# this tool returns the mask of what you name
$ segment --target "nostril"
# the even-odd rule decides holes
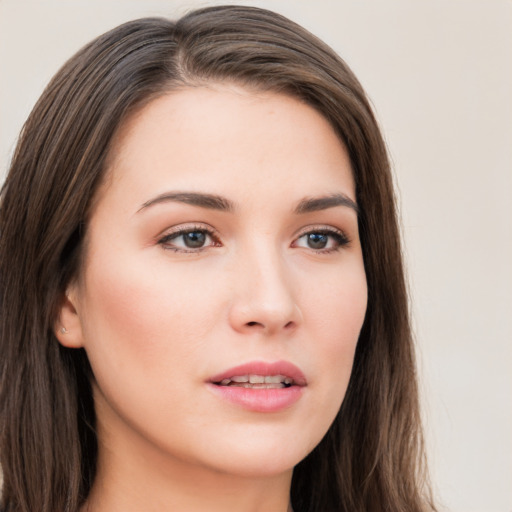
[[[255,321],[251,321],[244,324],[248,327],[258,327],[265,328],[265,324],[260,322]],[[295,326],[295,322],[293,321],[289,321],[284,325],[284,329],[291,329]]]

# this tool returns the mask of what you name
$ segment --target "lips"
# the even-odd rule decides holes
[[[294,380],[292,378],[281,375],[263,375],[247,374],[245,375],[237,375],[230,378],[223,379],[220,383],[216,382],[215,384],[223,386],[240,387],[251,389],[280,389],[289,387],[294,384]]]
[[[273,363],[261,362],[253,362],[241,365],[227,370],[210,378],[207,383],[210,389],[218,396],[235,405],[254,412],[277,412],[289,408],[302,396],[303,390],[307,384],[305,376],[298,367],[287,361],[278,361]]]
[[[306,379],[304,375],[298,367],[291,363],[286,361],[278,361],[273,363],[259,362],[253,362],[245,364],[232,368],[212,377],[209,382],[219,385],[228,385],[238,383],[262,384],[267,383],[275,383],[282,382],[287,388],[291,385],[306,386]]]

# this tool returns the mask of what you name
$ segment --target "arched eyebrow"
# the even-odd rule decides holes
[[[221,196],[211,194],[188,192],[167,192],[145,202],[138,211],[139,212],[147,208],[156,204],[168,202],[178,202],[209,209],[229,212],[234,210],[234,204],[229,200]]]
[[[317,197],[307,198],[304,199],[299,202],[294,211],[297,214],[303,214],[327,209],[339,206],[347,207],[352,209],[357,213],[359,213],[359,209],[356,203],[346,195],[341,193],[338,193],[330,195]]]
[[[235,204],[227,198],[213,194],[190,192],[166,192],[155,197],[142,204],[137,213],[147,208],[157,204],[169,202],[179,202],[203,208],[227,212],[231,212],[235,210]],[[294,214],[303,214],[327,209],[339,206],[347,207],[352,209],[358,214],[358,206],[354,201],[344,194],[340,193],[325,196],[306,198],[302,199],[297,205],[294,210]]]

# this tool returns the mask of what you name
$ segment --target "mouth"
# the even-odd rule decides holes
[[[307,384],[305,376],[297,366],[287,361],[278,361],[270,363],[260,361],[256,361],[237,366],[227,370],[209,379],[209,382],[218,386],[236,387],[258,389],[277,389],[288,388],[294,386],[304,386]]]
[[[207,382],[211,391],[223,400],[226,400],[233,405],[253,412],[268,413],[283,411],[293,406],[302,396],[307,383],[304,375],[298,367],[286,361],[279,361],[274,363],[258,362],[247,363],[225,371],[211,378]]]
[[[214,382],[214,384],[220,386],[239,387],[249,389],[277,389],[288,388],[294,385],[295,383],[293,378],[282,375],[263,375],[248,374],[244,375],[238,375],[226,378],[219,382]]]

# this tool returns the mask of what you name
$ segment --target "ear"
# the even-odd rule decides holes
[[[76,285],[70,285],[62,297],[58,312],[57,318],[54,324],[54,333],[61,345],[70,348],[83,348],[83,334],[81,320],[79,315]]]

